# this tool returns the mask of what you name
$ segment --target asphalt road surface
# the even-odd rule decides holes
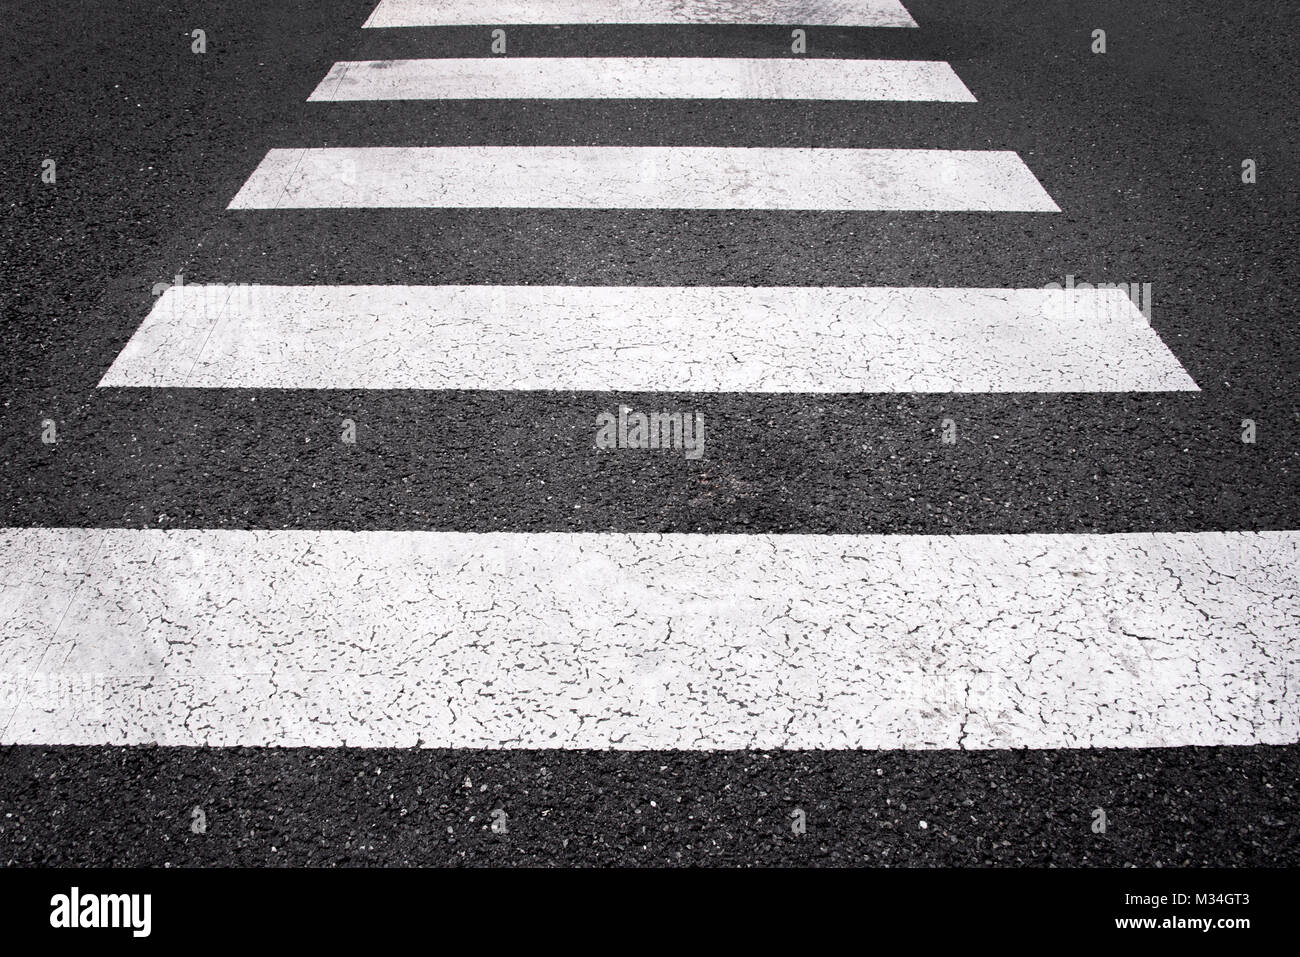
[[[279,3],[9,2],[0,29],[6,96],[0,104],[0,397],[0,861],[12,864],[431,864],[1294,865],[1300,858],[1300,449],[1297,154],[1296,9],[1285,2],[860,2],[431,4],[420,0],[289,0]]]

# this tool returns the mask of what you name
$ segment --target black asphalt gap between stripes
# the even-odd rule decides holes
[[[1293,812],[1300,797],[1297,749],[1259,746],[1242,748],[948,752],[630,752],[341,749],[14,748],[3,766],[5,786],[0,793],[0,862],[12,865],[112,866],[708,865],[1205,867],[1293,865],[1300,832]],[[790,814],[805,811],[807,833],[795,836]],[[1106,811],[1106,834],[1092,832],[1095,809]],[[494,811],[505,811],[507,834],[492,831]],[[205,833],[190,830],[195,807],[204,811]]]
[[[629,102],[306,103],[336,59],[487,55],[488,28],[361,30],[375,0],[291,0],[273,5],[91,0],[56,18],[37,0],[11,0],[0,28],[7,96],[0,105],[0,354],[0,508],[5,526],[946,533],[1300,528],[1300,334],[1297,330],[1296,7],[1283,2],[907,2],[919,30],[809,29],[809,56],[946,59],[979,101],[972,104]],[[7,747],[0,758],[1,861],[13,863],[705,863],[1293,865],[1300,859],[1295,820],[1298,746],[1144,751],[703,754]],[[154,283],[184,282],[1039,286],[1064,279],[1154,284],[1153,327],[1203,391],[1165,394],[793,395],[137,389],[95,388],[150,308]],[[226,211],[227,204],[269,148],[306,146],[544,145],[880,146],[1017,150],[1063,211],[1059,214],[783,213],[715,211],[365,210]],[[511,56],[789,56],[784,27],[510,27]],[[618,405],[700,409],[708,421],[704,460],[595,450],[595,415]],[[494,806],[519,809],[508,845],[482,827]],[[1094,836],[1088,814],[1113,805],[1123,825]],[[807,841],[789,835],[792,801],[809,811]],[[192,807],[210,807],[209,834],[189,834]],[[336,441],[343,417],[359,424],[355,447]],[[1259,183],[1240,183],[1242,159],[1258,161]],[[958,444],[940,444],[942,419],[958,422]],[[191,29],[207,30],[208,53],[190,53]],[[40,443],[41,419],[57,421],[58,444]],[[58,184],[40,182],[43,158],[57,159]],[[1089,53],[1095,28],[1107,30],[1108,53]],[[1243,418],[1257,421],[1257,444],[1239,441]]]

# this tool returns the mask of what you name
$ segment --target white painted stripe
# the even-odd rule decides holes
[[[780,209],[796,210],[1060,211],[1016,152],[883,149],[657,147],[464,147],[283,148],[270,150],[230,204],[230,209],[379,207]]]
[[[722,23],[727,24],[770,24],[800,26],[916,27],[916,23],[897,0],[706,0],[382,0],[363,26],[370,28],[461,25],[499,25],[522,24],[543,25],[611,23],[632,24]]]
[[[315,101],[483,99],[601,99],[656,98],[924,101],[974,102],[974,98],[948,63],[931,61],[816,59],[656,58],[517,58],[419,59],[337,62],[308,99]]]
[[[898,288],[466,286],[184,286],[166,291],[100,382],[100,386],[169,386],[254,388],[574,390],[727,392],[1059,392],[1196,390],[1196,385],[1125,294],[1117,290]]]
[[[1300,533],[942,536],[688,535],[0,529],[0,666],[8,696],[0,744],[110,744],[675,749],[796,748],[1043,748],[1290,744],[1300,739]]]

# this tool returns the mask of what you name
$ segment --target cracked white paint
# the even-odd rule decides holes
[[[45,529],[0,529],[0,673],[28,680],[2,714],[0,743],[460,747],[675,749],[796,748],[1072,748],[1296,743],[1299,736],[1300,532],[927,536],[705,535]],[[78,694],[54,695],[59,677]]]
[[[373,286],[208,286],[189,284],[167,290],[99,383],[103,386],[239,388],[442,389],[751,392],[1057,392],[1196,390],[1195,384],[1124,293],[1117,290],[777,287]]]
[[[974,98],[947,62],[906,60],[576,57],[568,58],[525,58],[417,59],[337,62],[308,99],[315,101],[468,99],[691,98],[974,102]]]
[[[607,23],[634,24],[714,23],[814,26],[916,27],[916,23],[898,0],[382,0],[363,25],[370,28],[463,25],[531,25]]]
[[[1016,152],[993,150],[763,148],[758,147],[460,146],[452,147],[363,147],[270,149],[229,205],[230,209],[319,208],[525,208],[999,211],[1060,212],[1057,206]]]

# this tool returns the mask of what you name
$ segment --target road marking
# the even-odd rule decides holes
[[[739,392],[1000,392],[1196,391],[1197,386],[1124,293],[1117,290],[902,288],[463,286],[233,286],[185,285],[166,290],[99,385],[225,388],[442,389]]]
[[[1060,211],[1019,156],[1011,151],[803,148],[468,146],[271,149],[229,205],[231,209],[317,208],[668,208],[814,210]]]
[[[712,23],[727,24],[766,24],[800,26],[916,27],[916,23],[898,0],[819,0],[815,4],[802,0],[636,0],[382,0],[363,25],[370,28],[460,25],[646,24]]]
[[[1,744],[372,746],[667,749],[804,748],[1045,748],[1292,744],[1300,738],[1300,532],[929,536],[707,535],[180,530],[0,529],[0,667],[13,688]],[[65,614],[33,616],[42,603]]]
[[[473,99],[627,99],[631,98],[847,100],[975,102],[974,98],[948,63],[933,61],[819,59],[656,58],[519,58],[419,59],[337,62],[308,99],[315,101]]]

